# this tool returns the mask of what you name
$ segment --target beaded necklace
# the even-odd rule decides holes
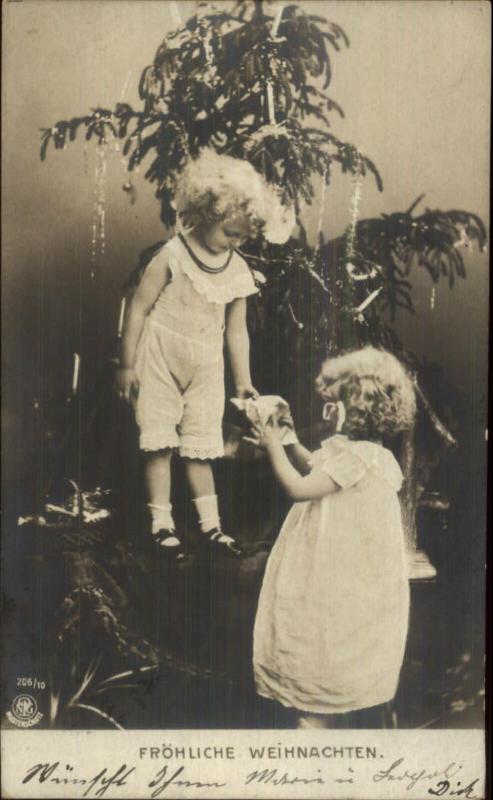
[[[228,266],[233,255],[233,249],[230,249],[228,256],[225,263],[222,266],[214,268],[207,265],[199,259],[187,242],[184,236],[181,233],[177,235],[185,247],[188,253],[196,265],[203,271],[210,274],[217,274],[223,272]]]

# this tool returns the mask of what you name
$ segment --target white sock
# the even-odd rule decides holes
[[[218,507],[217,495],[211,495],[193,499],[199,518],[199,523],[202,533],[206,534],[215,529],[221,532],[212,538],[216,538],[221,542],[228,542],[233,543],[234,539],[222,533],[221,528],[221,524]]]
[[[175,525],[172,516],[172,505],[169,503],[162,505],[148,503],[148,507],[150,510],[152,520],[151,531],[153,535],[157,535],[162,530],[175,531]],[[180,543],[179,539],[174,536],[167,536],[164,541],[159,544],[164,547],[178,547]]]
[[[172,507],[171,503],[160,505],[148,503],[148,507],[150,510],[152,521],[152,525],[151,529],[153,534],[157,534],[161,530],[175,530],[175,525],[172,516]]]
[[[218,502],[217,495],[212,495],[195,498],[193,501],[196,507],[199,518],[199,522],[200,528],[203,533],[207,533],[215,528],[221,529],[221,524],[218,507]]]

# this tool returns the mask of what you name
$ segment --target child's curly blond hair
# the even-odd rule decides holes
[[[175,205],[180,219],[184,226],[191,229],[201,226],[207,226],[230,221],[238,217],[245,218],[249,228],[249,236],[256,237],[260,232],[271,242],[283,243],[289,238],[294,222],[294,213],[291,208],[282,204],[278,194],[263,178],[248,161],[224,155],[220,155],[210,149],[204,149],[196,159],[190,161],[179,177],[175,200]]]
[[[383,436],[392,436],[411,427],[416,413],[415,391],[412,379],[398,359],[389,352],[368,346],[345,354],[325,362],[316,381],[317,390],[324,397],[334,399],[334,392],[345,405],[346,416],[343,431],[349,435],[359,438],[377,439]]]

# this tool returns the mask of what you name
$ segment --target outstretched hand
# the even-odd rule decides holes
[[[247,385],[241,385],[236,387],[236,397],[243,399],[248,399],[250,398],[256,400],[259,396],[259,392],[253,385],[249,384]]]
[[[295,432],[295,427],[293,419],[289,405],[286,409],[278,419],[278,426],[283,427]]]
[[[270,444],[276,441],[281,441],[282,439],[283,432],[279,425],[271,419],[266,423],[264,423],[259,419],[251,423],[250,436],[243,437],[244,440],[261,448],[265,448]]]

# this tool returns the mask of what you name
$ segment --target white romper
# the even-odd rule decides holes
[[[246,297],[257,291],[250,269],[244,260],[235,251],[226,270],[213,282],[193,261],[180,239],[176,236],[167,242],[154,258],[166,258],[171,277],[160,294],[147,318],[137,351],[136,370],[139,381],[139,391],[135,406],[141,449],[151,451],[178,447],[181,455],[189,458],[212,459],[223,455],[222,419],[225,399],[223,354],[226,305],[238,298]]]
[[[390,451],[377,444],[366,441],[352,441],[340,434],[325,441],[312,459],[343,488],[318,500],[295,503],[289,513],[269,558],[259,600],[254,632],[254,670],[258,693],[287,706],[313,713],[328,714],[369,708],[391,700],[396,692],[408,631],[409,589],[400,506],[397,494],[402,482],[402,471]]]

